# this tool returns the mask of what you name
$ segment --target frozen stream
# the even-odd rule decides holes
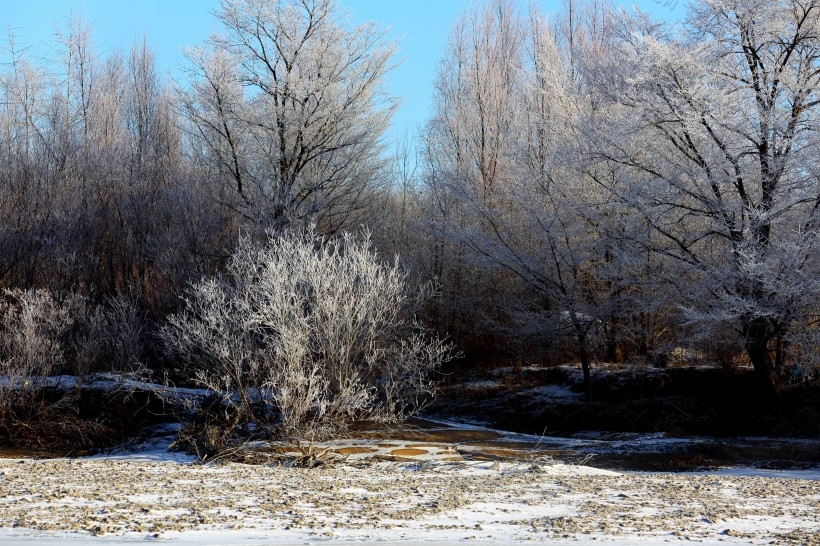
[[[535,436],[496,430],[481,426],[445,420],[415,420],[410,429],[362,431],[360,436],[383,439],[449,444],[464,457],[471,460],[520,459],[547,457],[565,463],[590,465],[601,468],[628,471],[699,471],[740,467],[765,473],[774,470],[794,472],[803,471],[800,475],[820,475],[820,440],[812,439],[760,437],[740,438],[688,437],[674,437],[659,433],[650,434],[593,432],[576,434],[571,437]]]

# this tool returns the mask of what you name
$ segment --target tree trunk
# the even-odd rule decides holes
[[[756,317],[748,321],[745,327],[745,348],[765,393],[770,397],[772,402],[777,403],[779,398],[778,391],[778,381],[768,348],[769,335],[768,320],[764,317]]]
[[[617,330],[618,318],[612,315],[609,319],[609,323],[606,328],[606,358],[609,363],[618,363],[618,340]]]
[[[591,378],[589,356],[586,340],[586,333],[583,328],[576,326],[576,337],[578,345],[579,354],[583,375],[585,393],[587,401],[592,401]]]

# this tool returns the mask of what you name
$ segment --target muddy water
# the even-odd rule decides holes
[[[695,471],[730,466],[746,466],[769,469],[797,469],[820,468],[820,440],[785,438],[743,438],[675,437],[662,434],[599,433],[584,433],[569,437],[539,437],[506,432],[450,422],[414,419],[405,426],[393,428],[366,424],[354,432],[354,436],[364,439],[394,442],[398,445],[410,442],[449,446],[466,460],[551,458],[557,461],[576,464],[582,462],[587,465],[610,469],[645,471]]]
[[[820,469],[820,440],[784,438],[750,438],[674,437],[660,433],[645,434],[589,432],[566,437],[524,435],[455,422],[415,419],[396,427],[364,423],[354,427],[348,439],[338,439],[328,448],[337,454],[349,458],[375,457],[396,460],[430,460],[451,461],[514,460],[529,461],[545,459],[572,464],[581,464],[608,469],[642,471],[698,471],[730,466],[769,469]],[[28,458],[43,459],[64,457],[67,453],[0,448],[0,458]],[[273,453],[299,455],[304,449],[279,445],[268,449]],[[68,456],[84,455],[78,452]],[[170,436],[166,445],[174,439]]]
[[[624,470],[669,471],[683,471],[704,470],[730,466],[780,470],[793,469],[820,469],[820,441],[814,439],[764,438],[714,438],[710,437],[688,438],[659,437],[660,435],[635,435],[630,439],[600,440],[598,446],[586,446],[583,450],[595,455],[590,464],[604,468]]]

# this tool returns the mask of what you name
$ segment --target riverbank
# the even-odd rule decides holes
[[[0,543],[32,544],[50,540],[68,544],[162,540],[174,543],[250,544],[343,541],[407,542],[424,541],[456,542],[607,541],[627,540],[647,545],[702,541],[708,544],[820,544],[820,474],[816,472],[747,476],[724,472],[703,474],[627,473],[543,461],[385,461],[372,458],[331,463],[312,469],[277,464],[253,465],[231,463],[211,465],[195,464],[189,457],[159,449],[126,454],[74,459],[0,459]]]
[[[820,482],[817,473],[758,476],[719,474],[651,474],[625,473],[546,462],[396,462],[365,460],[306,469],[280,465],[194,464],[183,455],[159,452],[78,459],[0,459],[0,542],[33,543],[51,538],[69,543],[90,540],[94,537],[125,541],[158,539],[185,542],[198,537],[204,543],[304,542],[334,540],[367,541],[459,541],[520,542],[552,540],[638,540],[645,545],[694,540],[727,544],[820,544]]]

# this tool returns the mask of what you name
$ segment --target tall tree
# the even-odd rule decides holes
[[[474,200],[482,206],[496,207],[509,184],[513,169],[519,112],[518,95],[521,78],[522,22],[511,0],[496,0],[484,6],[474,6],[463,14],[454,27],[437,75],[434,108],[423,147],[425,192],[423,198],[426,217],[432,229],[429,233],[430,273],[441,279],[442,297],[435,318],[440,329],[449,333],[470,353],[478,357],[491,352],[498,341],[491,332],[497,324],[500,303],[507,291],[507,284],[473,257],[463,236],[467,230],[480,229],[467,201]]]
[[[528,334],[542,343],[563,338],[572,339],[589,389],[591,360],[602,325],[613,315],[617,292],[601,278],[611,266],[603,239],[609,220],[597,211],[602,205],[601,192],[588,172],[580,128],[590,102],[582,90],[580,68],[586,55],[599,54],[603,19],[608,12],[582,9],[575,3],[568,3],[569,28],[557,25],[534,7],[526,19],[517,14],[510,2],[499,0],[480,10],[476,9],[467,21],[457,26],[438,81],[436,111],[430,125],[428,182],[441,211],[439,235],[453,248],[462,250],[461,260],[480,272],[471,276],[489,278],[483,297],[496,294],[503,324],[515,324],[516,337]],[[562,44],[570,44],[574,50],[571,56],[562,51]]]
[[[813,307],[818,294],[818,214],[820,210],[820,187],[816,173],[817,116],[820,103],[820,2],[809,0],[703,0],[693,5],[682,38],[668,38],[645,20],[632,19],[623,34],[620,73],[626,77],[606,81],[614,103],[622,104],[624,116],[615,124],[603,148],[607,159],[630,170],[628,176],[609,186],[652,227],[651,249],[683,265],[682,274],[691,284],[680,295],[693,320],[713,325],[730,324],[736,328],[750,361],[767,386],[774,390],[783,341],[806,321],[801,316]]]
[[[182,93],[183,110],[193,126],[192,133],[216,169],[220,179],[232,188],[225,200],[251,222],[265,226],[281,227],[293,221],[313,218],[326,233],[359,223],[384,169],[381,140],[394,112],[393,100],[386,93],[384,79],[390,69],[395,47],[373,24],[352,26],[346,13],[332,0],[223,0],[218,16],[225,28],[225,34],[212,38],[205,49],[189,52],[191,89]]]

